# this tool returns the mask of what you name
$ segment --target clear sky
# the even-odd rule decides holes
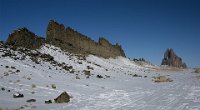
[[[9,34],[14,30],[20,27],[26,27],[37,35],[40,36],[45,37],[46,30],[49,20],[53,19],[60,23],[64,24],[65,26],[69,26],[93,39],[97,41],[99,36],[103,36],[108,39],[112,44],[117,42],[122,45],[127,57],[132,58],[138,58],[142,57],[150,61],[154,64],[160,65],[164,53],[167,48],[173,48],[177,55],[181,57],[186,64],[190,67],[200,67],[200,0],[0,0],[0,40],[6,40]]]

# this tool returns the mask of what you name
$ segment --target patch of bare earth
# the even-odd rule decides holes
[[[173,80],[165,76],[159,76],[157,77],[153,77],[155,78],[151,81],[157,82],[155,83],[164,82],[172,82]]]
[[[197,79],[200,79],[200,76],[196,76]]]
[[[200,68],[194,68],[192,73],[200,73]]]

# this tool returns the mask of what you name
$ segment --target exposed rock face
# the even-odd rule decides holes
[[[164,54],[164,57],[162,61],[161,65],[166,65],[174,67],[183,68],[187,68],[186,64],[182,62],[182,59],[175,54],[173,50],[174,49],[169,48],[169,50],[168,48]]]
[[[124,51],[122,50],[121,46],[117,44],[115,45],[113,45],[108,41],[104,38],[100,38],[98,42],[96,42],[92,40],[86,36],[76,31],[69,27],[65,29],[64,25],[58,23],[52,20],[48,23],[47,31],[46,35],[47,33],[46,39],[47,43],[49,43],[59,47],[61,47],[61,49],[63,49],[73,53],[90,54],[96,55],[99,56],[106,58],[113,57],[121,56],[125,57]]]
[[[30,49],[36,49],[40,47],[43,43],[48,43],[56,46],[62,48],[60,49],[65,50],[69,52],[77,54],[81,54],[86,55],[91,54],[106,58],[121,56],[125,57],[124,51],[123,50],[120,45],[116,44],[117,45],[112,45],[109,41],[104,38],[100,38],[98,42],[96,42],[69,27],[67,28],[64,27],[64,25],[58,23],[52,20],[51,20],[48,25],[46,35],[46,41],[44,38],[38,37],[33,33],[29,31],[29,30],[25,28],[21,28],[15,31],[11,34],[9,36],[7,40],[6,44],[11,45],[14,47],[24,47]]]
[[[17,30],[16,30],[11,34],[9,36],[7,40],[6,44],[11,45],[14,47],[23,47],[31,49],[35,49],[40,47],[42,44],[43,43],[45,42],[45,39],[40,37],[37,37],[34,33],[30,32],[27,28],[21,28]]]
[[[60,94],[57,98],[54,99],[55,103],[68,103],[70,101],[70,97],[66,91],[64,91],[64,92]]]

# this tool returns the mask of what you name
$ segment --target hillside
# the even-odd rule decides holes
[[[191,73],[192,70],[186,69],[172,69],[149,65],[137,65],[135,62],[123,57],[118,57],[115,59],[111,58],[107,59],[91,55],[85,56],[78,54],[74,54],[63,51],[59,48],[52,45],[46,44],[36,50],[32,50],[24,48],[15,48],[0,44],[0,88],[1,86],[0,95],[0,109],[23,109],[52,110],[102,110],[102,109],[106,110],[110,109],[115,110],[142,110],[196,110],[200,109],[200,80],[196,78],[197,73]],[[60,94],[65,91],[71,96],[69,103],[56,104],[53,99],[60,95]],[[14,98],[13,95],[17,93],[23,94],[24,97],[20,98]],[[45,104],[45,100],[52,100],[51,104]],[[29,99],[35,99],[30,101]]]

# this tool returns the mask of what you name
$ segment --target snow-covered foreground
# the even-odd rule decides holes
[[[73,67],[74,73],[65,70],[58,66],[54,66],[48,62],[43,61],[39,64],[34,63],[28,56],[23,60],[15,60],[9,57],[1,57],[0,60],[0,109],[23,109],[54,110],[200,110],[200,80],[194,77],[199,74],[192,73],[188,70],[181,70],[177,71],[159,69],[157,66],[156,69],[139,66],[133,62],[132,62],[127,59],[120,57],[116,59],[104,59],[90,55],[84,61],[76,56],[63,52],[58,48],[57,48],[48,45],[37,51],[54,56],[54,60],[60,63],[64,62],[68,65]],[[54,103],[50,104],[44,104],[45,100],[54,99],[65,90],[72,97],[69,103],[58,104]],[[152,81],[153,77],[163,75],[171,78],[174,82],[168,82],[156,83]],[[25,96],[22,98],[13,98],[13,94],[18,92],[22,93]],[[84,74],[84,70],[90,71],[91,75],[88,77]],[[25,102],[29,99],[36,99],[36,102],[30,102],[32,103]],[[52,84],[56,85],[56,89],[51,87]],[[103,78],[95,77],[100,74]],[[133,77],[136,73],[140,77]],[[4,54],[1,51],[0,54]],[[3,87],[6,90],[2,90]],[[16,72],[17,70],[21,71]]]

